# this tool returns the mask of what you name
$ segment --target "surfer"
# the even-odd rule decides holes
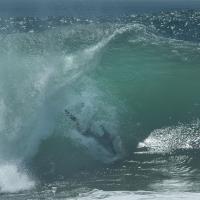
[[[76,124],[77,130],[83,135],[87,137],[91,137],[93,138],[100,144],[110,152],[115,155],[117,154],[117,153],[114,146],[113,141],[114,143],[114,137],[113,139],[111,135],[102,124],[101,126],[100,124],[101,130],[102,128],[103,133],[104,134],[100,135],[93,133],[90,127],[88,127],[86,131],[82,130],[82,129],[78,120],[77,117],[76,117],[66,109],[65,110],[65,115]]]

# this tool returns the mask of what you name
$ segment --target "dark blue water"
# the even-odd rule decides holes
[[[2,0],[0,3],[0,16],[69,16],[82,17],[80,16],[89,17],[105,16],[106,15],[111,17],[115,16],[126,15],[136,13],[153,12],[157,12],[163,10],[188,9],[196,9],[200,8],[200,2],[197,0],[193,0],[189,1],[185,0],[174,0],[176,1],[168,0],[170,1],[164,0],[108,0],[110,1],[102,0],[42,0],[44,1],[36,0],[29,1],[23,0],[8,0],[6,1]]]

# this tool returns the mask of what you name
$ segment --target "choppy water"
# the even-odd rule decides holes
[[[46,18],[28,17],[0,18],[0,190],[2,199],[144,199],[172,198],[199,199],[200,166],[199,157],[200,141],[199,137],[200,124],[199,120],[200,110],[199,78],[200,72],[200,11],[173,11],[154,14],[131,15],[113,19],[104,17],[92,19],[67,17],[52,17]],[[65,109],[77,117],[80,127],[66,116]],[[103,133],[102,124],[109,134],[106,141],[101,139]],[[83,134],[89,127],[93,135],[87,136]]]

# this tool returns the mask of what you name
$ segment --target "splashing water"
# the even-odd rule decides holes
[[[197,191],[198,181],[190,181],[196,172],[196,180],[198,170],[197,153],[199,149],[199,132],[200,96],[198,92],[200,83],[199,78],[200,41],[199,30],[199,11],[180,12],[162,12],[164,13],[126,16],[115,20],[107,19],[84,20],[75,18],[57,17],[41,19],[37,18],[9,18],[0,20],[0,152],[0,192],[17,192],[23,190],[29,190],[35,186],[32,174],[43,181],[49,181],[68,180],[78,173],[79,179],[73,178],[83,186],[107,190],[155,190],[156,185],[161,185],[160,178],[165,188],[175,182],[169,181],[169,177],[175,180],[191,183],[191,191]],[[66,108],[76,118],[78,122],[73,121],[66,117],[65,112]],[[137,193],[124,194],[119,198],[136,198]],[[116,199],[118,194],[108,194],[103,192],[104,198]],[[39,197],[44,193],[51,196],[44,183],[44,191],[39,191]],[[102,139],[105,133],[101,127],[104,127],[109,136],[106,140]],[[83,135],[88,130],[92,132],[90,136]],[[63,191],[59,181],[58,194],[59,190]],[[89,178],[83,178],[89,172]],[[166,163],[166,159],[170,160],[171,164]],[[192,36],[188,37],[188,30]],[[93,175],[98,181],[92,179]],[[115,153],[109,150],[113,148]],[[161,196],[155,194],[156,198]],[[103,182],[100,177],[104,178]]]

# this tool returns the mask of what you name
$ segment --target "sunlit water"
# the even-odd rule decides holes
[[[0,199],[123,199],[200,199],[199,191],[200,183],[200,164],[199,159],[200,141],[199,136],[200,124],[199,120],[200,110],[199,78],[200,70],[200,15],[199,11],[174,11],[154,14],[130,15],[112,19],[105,17],[98,18],[52,17],[47,18],[27,17],[0,18],[0,25],[0,192]],[[66,108],[76,116],[80,127],[65,115]],[[103,135],[102,126],[109,132],[111,139],[106,142],[99,139]],[[93,134],[88,137],[83,134],[89,128]]]

